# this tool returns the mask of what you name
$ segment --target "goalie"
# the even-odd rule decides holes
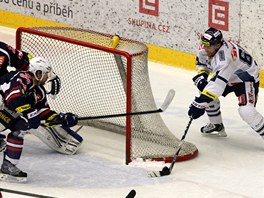
[[[47,60],[40,57],[35,57],[30,62],[29,71],[13,71],[0,78],[3,81],[0,83],[1,93],[4,99],[4,106],[0,113],[0,131],[7,129],[11,131],[8,135],[7,140],[7,144],[1,169],[0,176],[0,180],[19,182],[25,182],[27,179],[27,174],[16,167],[20,159],[22,152],[24,136],[27,131],[39,137],[44,142],[56,151],[67,154],[74,154],[80,146],[83,138],[69,128],[77,124],[77,116],[71,113],[57,113],[49,108],[47,101],[45,88],[43,86],[51,76],[52,70]],[[41,120],[45,121],[44,128],[41,124]],[[61,123],[61,126],[52,126],[57,123]]]
[[[9,76],[4,74],[8,74],[8,70],[16,69],[18,71],[25,71],[29,69],[29,59],[33,58],[29,53],[15,49],[14,47],[3,42],[0,42],[0,84],[3,84]],[[71,136],[63,130],[58,126],[48,127],[39,127],[38,130],[31,130],[30,132],[39,138],[43,142],[47,145],[54,150],[64,154],[74,154],[79,149],[80,145],[76,146],[77,147],[72,146],[71,140]],[[55,99],[56,95],[60,92],[60,79],[53,71],[50,77],[44,86],[47,94],[53,99]],[[7,137],[3,134],[0,134],[0,152],[5,149],[6,145],[5,138]],[[2,99],[0,99],[0,103],[2,104]],[[12,76],[12,71],[11,74]]]

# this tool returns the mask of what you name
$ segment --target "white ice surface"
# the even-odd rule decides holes
[[[137,162],[127,166],[124,162],[124,152],[125,148],[124,137],[107,132],[92,128],[85,127],[79,132],[84,138],[83,146],[77,155],[69,156],[54,153],[37,139],[31,135],[26,135],[23,154],[19,166],[22,170],[28,172],[28,183],[22,184],[0,182],[0,188],[24,191],[62,198],[124,198],[131,189],[135,189],[137,193],[136,197],[141,198],[207,198],[243,198],[264,198],[264,141],[246,124],[240,118],[237,111],[237,98],[232,94],[220,99],[222,103],[222,114],[228,137],[222,138],[203,137],[200,133],[200,127],[207,123],[207,117],[205,116],[193,122],[187,135],[186,140],[195,144],[199,150],[199,154],[197,158],[184,162],[176,163],[170,176],[158,178],[147,178],[147,170],[159,170],[165,165],[161,163],[145,163]],[[189,105],[198,93],[191,80],[195,72],[149,62],[150,79],[157,106],[161,105],[169,89],[175,89],[176,93],[174,100],[162,116],[169,129],[180,139],[188,122],[187,110]],[[0,27],[0,39],[15,46],[14,30]],[[257,108],[264,116],[264,90],[260,89],[259,99]],[[27,197],[19,195],[2,192],[3,197]],[[2,153],[0,153],[0,161],[2,161]]]

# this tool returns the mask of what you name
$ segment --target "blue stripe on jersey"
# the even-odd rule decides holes
[[[254,82],[254,77],[250,75],[247,71],[238,70],[234,73],[244,82],[249,81]]]
[[[224,78],[221,76],[218,75],[215,77],[221,80],[226,83],[228,83],[228,81]]]

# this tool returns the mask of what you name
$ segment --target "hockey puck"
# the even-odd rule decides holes
[[[134,198],[136,194],[136,192],[133,188],[126,197],[127,198]]]

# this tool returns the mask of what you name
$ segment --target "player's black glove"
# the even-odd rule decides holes
[[[189,108],[188,115],[194,119],[196,119],[202,116],[205,112],[205,108],[208,107],[208,103],[212,101],[213,100],[208,97],[204,95],[199,96],[201,97],[196,97],[194,101],[192,103]]]
[[[72,113],[61,113],[59,114],[55,114],[49,117],[44,124],[44,126],[49,127],[55,126],[60,124],[64,127],[71,127],[75,126],[78,122],[78,116]]]
[[[62,126],[65,127],[71,127],[75,126],[78,122],[78,116],[72,113],[60,113],[59,115],[63,120]]]
[[[193,77],[193,79],[192,79],[196,87],[202,92],[204,88],[208,84],[207,77],[208,79],[208,74],[204,72],[202,73],[201,73]]]
[[[78,121],[78,116],[72,113],[61,113],[59,114],[55,114],[51,116],[51,117],[46,120],[46,123],[44,123],[44,126],[49,127],[55,126],[61,124],[62,126],[67,128],[68,127],[72,127],[76,125]]]

